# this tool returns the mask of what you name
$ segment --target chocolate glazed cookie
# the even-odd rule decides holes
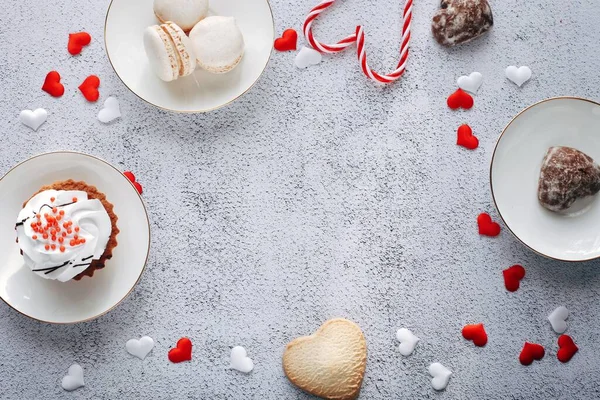
[[[482,35],[490,30],[493,25],[493,17],[490,5],[487,0],[442,0],[440,8],[433,17],[432,26],[432,31],[435,38],[438,43],[445,46],[452,46],[464,43],[472,40]]]

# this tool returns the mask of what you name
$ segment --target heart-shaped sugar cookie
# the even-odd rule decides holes
[[[325,399],[334,399],[347,400],[357,398],[359,394],[366,367],[367,353],[366,340],[359,326],[347,319],[333,319],[326,322],[312,335],[298,338],[288,344],[283,355],[283,368],[286,375],[293,384],[306,392]]]

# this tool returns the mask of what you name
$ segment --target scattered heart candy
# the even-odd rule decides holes
[[[515,265],[503,271],[503,275],[506,289],[511,292],[514,292],[518,290],[520,286],[520,282],[525,276],[525,269],[520,265]]]
[[[98,119],[103,123],[107,124],[120,117],[121,117],[119,102],[117,98],[112,95],[105,100],[104,104],[104,108],[101,109],[98,114]]]
[[[40,126],[46,121],[48,114],[46,110],[42,108],[39,108],[33,111],[29,110],[21,110],[19,117],[19,121],[36,132]]]
[[[254,367],[253,361],[247,355],[247,351],[241,346],[237,346],[231,349],[231,363],[230,368],[237,370],[244,373],[248,373],[252,371]]]
[[[468,149],[473,150],[477,148],[479,144],[478,137],[474,136],[472,130],[470,126],[465,123],[458,128],[457,133],[457,145],[464,147]]]
[[[295,65],[299,68],[304,69],[311,65],[317,65],[322,61],[322,57],[321,53],[313,49],[307,48],[308,47],[303,47],[296,56],[295,61]]]
[[[560,306],[553,311],[548,317],[549,322],[550,321],[552,328],[556,333],[560,334],[564,333],[567,329],[567,325],[566,320],[569,316],[569,312],[567,308],[563,306]]]
[[[126,344],[126,349],[128,353],[142,360],[146,359],[145,358],[152,350],[154,346],[154,341],[150,336],[145,336],[139,339],[130,339]]]
[[[143,189],[141,184],[140,183],[136,181],[136,178],[134,174],[130,171],[126,171],[122,174],[125,176],[130,180],[140,195],[143,193]]]
[[[404,356],[408,356],[412,354],[416,346],[420,339],[409,330],[405,328],[400,328],[397,332],[396,336],[398,341],[400,342],[399,349],[400,354]]]
[[[297,50],[297,40],[298,36],[296,31],[293,29],[288,29],[283,32],[282,37],[276,39],[274,43],[274,47],[276,50],[281,52],[286,51]]]
[[[431,364],[428,369],[430,375],[433,377],[431,381],[433,388],[438,391],[444,390],[447,386],[452,373],[451,371],[440,363],[436,362]]]
[[[176,347],[170,350],[168,354],[169,360],[173,363],[179,363],[185,361],[190,361],[192,358],[192,343],[189,339],[184,337],[180,339],[177,343]]]
[[[84,379],[83,370],[81,366],[77,364],[70,365],[70,367],[66,376],[63,377],[62,382],[62,388],[67,391],[72,391],[84,386]]]
[[[488,338],[487,334],[482,323],[478,323],[480,324],[475,324],[467,325],[463,327],[462,332],[463,337],[467,340],[473,341],[474,344],[479,347],[483,347],[487,344]]]
[[[56,71],[52,71],[47,74],[44,83],[41,89],[54,97],[61,97],[64,93],[64,86],[60,82],[60,78],[61,80],[60,74]]]
[[[483,213],[478,216],[477,222],[479,230],[479,234],[484,236],[495,237],[500,234],[501,228],[498,223],[492,221],[491,217],[487,213]]]
[[[98,100],[100,94],[99,93],[98,88],[100,84],[99,78],[95,75],[89,75],[83,82],[79,87],[79,89],[87,100],[90,102],[94,102]]]
[[[91,41],[91,36],[86,32],[79,32],[70,34],[69,33],[68,50],[71,55],[75,55],[80,54],[84,46],[88,46]]]
[[[461,108],[465,109],[469,109],[473,107],[474,103],[473,97],[463,90],[459,89],[448,97],[447,102],[448,107],[454,110]]]
[[[540,360],[544,357],[545,353],[544,347],[541,345],[533,343],[526,342],[520,354],[519,359],[522,365],[528,366],[528,365],[532,364],[534,360]]]
[[[458,78],[457,83],[459,88],[467,92],[471,93],[476,94],[482,84],[483,80],[483,75],[478,72],[474,72],[467,76],[462,76]]]
[[[579,350],[570,336],[566,335],[561,335],[558,339],[559,351],[558,349],[557,356],[558,360],[564,363],[568,362],[575,354]]]
[[[520,87],[530,79],[532,75],[532,72],[530,68],[526,66],[522,66],[518,68],[515,66],[510,66],[506,68],[505,74],[507,78],[518,86]]]

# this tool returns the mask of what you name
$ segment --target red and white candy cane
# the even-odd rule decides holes
[[[400,53],[400,60],[395,71],[385,75],[382,75],[373,70],[368,66],[365,45],[365,36],[363,26],[358,26],[355,33],[346,37],[335,44],[324,44],[318,41],[314,36],[312,30],[312,24],[317,17],[330,6],[334,4],[336,0],[324,0],[310,11],[304,23],[303,30],[307,42],[316,50],[322,53],[334,53],[342,51],[356,42],[358,59],[364,74],[369,78],[384,83],[389,83],[398,80],[403,74],[406,68],[410,38],[410,32],[412,16],[412,6],[413,0],[406,0],[403,15],[403,20],[402,35]]]

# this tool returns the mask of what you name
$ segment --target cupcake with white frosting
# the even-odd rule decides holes
[[[120,232],[116,224],[118,219],[113,210],[113,205],[106,200],[106,196],[94,187],[82,182],[68,181],[57,182],[44,187],[25,203],[18,216],[16,226],[17,240],[26,265],[40,277],[65,282],[73,279],[78,280],[85,276],[93,276],[95,270],[104,268],[106,261],[111,258],[113,250],[117,245],[116,235]]]
[[[243,36],[234,17],[212,16],[204,19],[195,25],[189,34],[197,60],[197,65],[206,70],[213,73],[226,73],[234,69],[240,62],[244,53],[244,41]]]

